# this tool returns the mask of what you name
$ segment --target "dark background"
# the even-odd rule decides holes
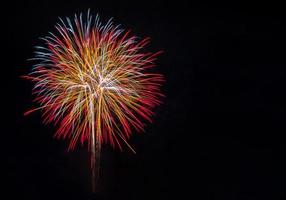
[[[286,199],[286,125],[286,59],[286,24],[284,6],[277,4],[248,3],[243,5],[239,3],[226,4],[182,1],[128,1],[41,1],[9,1],[1,6],[1,50],[1,130],[2,164],[4,176],[2,188],[5,192],[0,199],[70,199],[139,199],[192,199],[221,200]],[[46,35],[48,31],[53,31],[59,17],[71,16],[75,13],[86,12],[89,7],[93,14],[99,13],[103,22],[113,16],[115,24],[122,24],[123,28],[132,29],[132,33],[142,37],[150,36],[152,40],[149,50],[155,51],[160,50],[165,51],[158,60],[158,71],[165,75],[166,81],[163,90],[166,95],[163,105],[157,108],[153,124],[149,124],[144,134],[135,134],[131,141],[137,152],[137,156],[128,151],[121,153],[104,146],[101,170],[101,185],[97,194],[90,194],[90,180],[87,162],[88,156],[85,148],[77,148],[75,152],[66,153],[66,142],[52,139],[55,128],[51,125],[46,126],[41,123],[41,116],[39,112],[24,118],[23,113],[33,106],[31,93],[32,85],[27,81],[22,80],[20,76],[28,73],[32,64],[26,60],[33,57],[33,46],[42,44],[38,38]]]

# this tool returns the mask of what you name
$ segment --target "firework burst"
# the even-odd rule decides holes
[[[143,49],[149,41],[148,38],[141,40],[113,24],[111,20],[102,26],[98,16],[94,17],[88,13],[85,19],[80,16],[75,15],[74,20],[67,18],[56,25],[56,33],[50,33],[47,37],[43,38],[45,45],[38,47],[33,60],[37,61],[31,72],[25,77],[34,83],[33,94],[39,106],[26,112],[25,115],[37,110],[42,110],[43,119],[44,123],[54,122],[58,128],[55,134],[55,138],[63,138],[69,141],[68,150],[73,150],[78,143],[83,144],[87,143],[91,156],[91,167],[94,181],[98,169],[102,144],[108,144],[121,150],[124,144],[134,151],[127,141],[133,130],[142,131],[144,127],[144,121],[152,122],[151,118],[153,114],[152,109],[160,103],[160,86],[163,80],[162,75],[152,72],[157,53],[142,53]]]

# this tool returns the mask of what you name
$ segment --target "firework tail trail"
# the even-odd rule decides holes
[[[91,122],[91,146],[90,161],[92,177],[92,191],[95,192],[97,180],[98,180],[99,170],[96,166],[96,163],[98,166],[101,164],[99,162],[98,165],[95,161],[100,162],[99,157],[98,157],[100,153],[101,150],[99,145],[98,147],[98,140],[95,139],[96,135],[94,125],[94,111],[93,104],[93,100],[90,96],[90,104]]]
[[[133,129],[137,131],[144,131],[145,121],[152,122],[153,108],[160,104],[163,96],[160,90],[161,85],[164,80],[163,76],[150,70],[155,66],[154,61],[159,53],[142,53],[143,49],[149,41],[148,38],[140,40],[134,36],[129,36],[130,31],[125,32],[118,26],[114,26],[110,19],[104,26],[100,23],[98,15],[94,18],[90,15],[88,10],[86,21],[80,16],[75,15],[74,20],[66,18],[66,22],[60,18],[60,23],[56,25],[57,34],[49,33],[48,37],[42,38],[45,43],[43,47],[37,47],[36,55],[32,60],[37,61],[30,74],[23,77],[34,82],[33,94],[39,106],[27,111],[25,115],[38,110],[42,110],[44,124],[54,122],[58,128],[55,137],[69,140],[68,150],[73,150],[79,142],[82,146],[87,142],[90,155],[90,165],[92,177],[92,189],[95,190],[99,176],[100,158],[102,144],[108,144],[115,148],[122,150],[122,143],[126,144],[131,151],[136,153],[127,141],[130,137]]]

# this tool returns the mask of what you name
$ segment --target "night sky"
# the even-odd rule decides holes
[[[169,3],[164,1],[109,1],[105,0],[59,1],[35,1],[20,2],[10,1],[1,6],[1,123],[2,172],[5,176],[1,178],[3,192],[1,199],[58,200],[124,199],[129,200],[172,199],[235,200],[286,199],[286,108],[286,14],[282,5],[255,4],[251,5],[210,3],[199,1],[191,3],[177,0]],[[127,149],[122,153],[107,146],[103,148],[101,171],[101,185],[96,194],[90,193],[90,177],[88,167],[88,154],[85,147],[78,147],[74,152],[66,153],[67,145],[65,141],[52,139],[56,128],[42,123],[40,111],[24,118],[23,113],[33,106],[31,92],[32,84],[19,77],[28,73],[33,63],[26,60],[33,57],[34,46],[43,44],[38,38],[46,36],[49,31],[55,31],[54,26],[59,21],[58,17],[72,17],[76,13],[85,12],[90,8],[93,14],[99,13],[103,22],[112,17],[115,24],[121,24],[123,29],[131,29],[133,34],[143,37],[151,37],[151,42],[147,49],[153,51],[164,50],[157,62],[157,70],[165,76],[166,82],[162,88],[166,96],[162,105],[155,109],[154,124],[148,124],[144,133],[133,135],[131,142],[138,153],[135,155]]]

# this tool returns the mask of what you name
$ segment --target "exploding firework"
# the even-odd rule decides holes
[[[153,108],[159,104],[162,96],[160,89],[163,79],[162,75],[152,72],[154,67],[154,61],[159,53],[144,53],[143,49],[149,41],[148,38],[141,40],[134,36],[130,36],[130,31],[126,32],[118,26],[113,25],[111,19],[105,24],[101,24],[98,16],[94,17],[88,13],[85,18],[75,16],[73,21],[67,18],[55,26],[57,33],[51,33],[43,39],[45,45],[36,47],[35,57],[31,59],[37,62],[30,73],[24,77],[34,82],[33,94],[39,106],[26,112],[25,115],[37,110],[42,110],[44,124],[54,122],[57,128],[55,137],[69,140],[68,150],[73,150],[78,143],[87,144],[91,155],[91,166],[93,181],[97,176],[100,158],[101,144],[108,144],[115,148],[122,149],[124,143],[134,152],[132,148],[127,142],[133,130],[143,131],[145,121],[152,122]]]

